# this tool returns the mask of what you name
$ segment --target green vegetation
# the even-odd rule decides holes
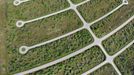
[[[8,42],[12,42],[16,48],[18,48],[23,45],[28,45],[28,46],[32,45],[45,41],[49,40],[62,35],[64,34],[72,31],[83,26],[83,24],[80,20],[79,18],[73,10],[69,10],[69,11],[64,12],[54,16],[41,20],[27,24],[26,25],[26,26],[21,28],[17,28],[15,25],[15,23],[12,18],[10,17],[15,15],[11,15],[9,11],[8,14],[9,17],[7,18],[9,19],[8,22],[8,28],[10,29],[8,35],[9,35],[8,38]]]
[[[7,61],[7,53],[5,47],[5,32],[6,18],[6,14],[5,16],[6,11],[5,8],[6,8],[5,4],[5,0],[0,0],[0,75],[6,75],[7,71],[6,73]]]
[[[119,26],[127,20],[133,15],[134,15],[134,1],[132,0],[128,0],[129,4],[122,7],[118,10],[106,18],[102,20],[99,22],[98,22],[91,26],[91,28],[96,35],[96,36],[101,37],[102,37],[110,32]]]
[[[78,7],[78,9],[87,22],[91,22],[101,17],[115,8],[120,4],[122,3],[122,0],[91,0],[91,1],[85,4]]]
[[[5,33],[4,35],[3,31],[0,30],[0,75],[2,75],[6,74],[7,60],[7,53],[5,49],[5,44],[3,43],[5,43],[4,39],[5,35],[4,37]],[[1,11],[0,10],[0,12],[1,12]],[[0,25],[1,25],[1,24],[0,23]]]
[[[50,62],[67,55],[80,49],[88,45],[92,42],[93,42],[93,41],[92,37],[88,31],[89,30],[83,29],[85,30],[82,30],[76,33],[64,38],[51,43],[45,45],[38,48],[36,48],[30,51],[25,55],[21,55],[18,51],[17,47],[16,47],[15,43],[11,43],[13,44],[7,47],[9,51],[8,50],[9,54],[9,71],[12,73],[14,73],[22,71],[33,68],[34,67],[36,67],[44,64]]]
[[[88,75],[118,75],[114,68],[113,68],[111,64],[107,64],[103,66],[102,67],[90,74]]]
[[[129,43],[134,39],[134,20],[133,20],[129,23],[127,24],[129,25],[127,25],[122,29],[110,37],[104,41],[103,40],[103,44],[107,52],[111,55],[115,54],[117,52]]]
[[[6,71],[5,72],[5,67],[9,68],[8,69],[9,74],[8,75],[34,68],[58,59],[78,50],[92,43],[93,39],[91,35],[88,30],[84,29],[64,38],[31,50],[26,54],[25,55],[21,55],[18,50],[22,45],[31,46],[49,40],[67,33],[79,28],[83,26],[83,24],[78,16],[73,10],[69,10],[65,12],[34,22],[26,24],[25,26],[21,28],[17,28],[15,24],[16,24],[16,21],[21,20],[27,21],[36,18],[47,15],[66,8],[69,7],[69,3],[65,0],[32,0],[28,2],[22,4],[18,6],[17,7],[13,5],[13,0],[7,0],[7,7],[5,8],[0,7],[0,14],[1,17],[0,22],[0,74],[4,75]],[[100,63],[104,61],[105,57],[103,53],[99,47],[97,45],[86,51],[74,57],[52,66],[34,73],[30,74],[31,75],[42,75],[46,74],[55,75],[78,75],[94,67]],[[133,15],[134,15],[134,1],[130,0],[127,1],[129,1],[129,5],[124,6],[120,9],[111,15],[97,23],[91,26],[91,28],[95,34],[99,37],[101,37],[107,34],[120,25],[128,19]],[[91,0],[91,1],[82,5],[78,7],[78,9],[84,18],[87,22],[91,22],[95,20],[109,12],[121,4],[122,0]],[[103,44],[109,54],[112,55],[119,51],[119,50],[125,46],[134,39],[134,21],[130,23],[118,32],[109,38],[104,41],[103,40]],[[133,66],[133,53],[131,50],[128,54],[122,54],[122,56],[117,58],[116,63],[124,75],[128,74],[133,75],[134,74],[132,71],[134,70]],[[105,66],[93,73],[93,75],[99,75],[97,74],[107,75],[111,74],[115,75],[114,69],[109,65],[105,65]],[[1,8],[7,10],[7,13],[5,14],[7,18],[7,25],[3,24],[5,17],[4,19],[5,16],[1,14]],[[71,0],[76,4],[81,2],[85,0]],[[5,55],[7,50],[8,52],[8,60],[6,60],[7,58]],[[123,61],[127,62],[126,63],[120,62],[119,58]],[[3,0],[0,0],[0,6]],[[134,49],[133,46],[130,50]],[[128,59],[124,60],[126,57]],[[5,47],[6,45],[6,49],[5,51]],[[8,35],[5,37],[3,36]],[[123,68],[122,66],[123,63]]]
[[[94,67],[105,60],[105,57],[103,53],[99,47],[97,46],[95,46],[78,55],[74,57],[64,61],[53,66],[47,68],[43,70],[41,70],[37,72],[30,74],[31,75],[45,75],[43,74],[48,75],[79,75],[85,72]]]
[[[70,0],[75,4],[85,1],[86,0]]]
[[[121,71],[122,75],[134,75],[134,44],[132,45],[125,51],[115,59],[115,62],[120,71]]]
[[[48,18],[44,19],[31,23],[26,24],[26,26],[19,28],[16,27],[15,24],[18,19],[27,20],[45,15],[51,11],[51,13],[56,11],[57,10],[67,7],[66,1],[64,0],[61,1],[57,0],[52,0],[54,1],[47,0],[43,1],[43,5],[42,3],[42,0],[36,0],[38,1],[32,0],[34,1],[30,2],[31,1],[24,3],[17,7],[13,6],[13,0],[9,0],[8,2],[7,0],[7,21],[8,25],[5,27],[7,31],[6,32],[7,36],[8,35],[6,39],[6,46],[8,53],[9,58],[8,63],[9,61],[8,65],[9,73],[13,74],[14,73],[20,72],[25,70],[33,68],[57,59],[67,55],[75,51],[88,45],[92,42],[93,42],[92,36],[90,34],[87,30],[83,30],[79,32],[62,39],[56,41],[41,47],[33,49],[25,55],[21,55],[18,50],[20,46],[27,45],[25,46],[30,46],[49,40],[62,35],[66,33],[74,30],[78,28],[82,27],[83,24],[79,18],[73,10],[70,10],[56,15]],[[45,5],[46,7],[42,6]]]
[[[27,20],[39,17],[52,13],[63,9],[69,7],[69,3],[65,0],[31,0],[28,2],[22,3],[21,5],[17,6],[17,7],[13,5],[13,1],[15,0],[7,0],[8,8],[7,12],[10,12],[11,15],[9,16],[14,20],[18,19]]]

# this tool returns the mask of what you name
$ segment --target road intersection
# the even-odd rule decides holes
[[[117,28],[113,30],[113,31],[101,38],[98,38],[93,32],[90,27],[90,26],[99,21],[107,17],[119,9],[123,6],[128,4],[128,1],[126,0],[122,0],[122,4],[121,4],[117,7],[108,13],[96,20],[90,23],[87,23],[81,15],[77,9],[77,5],[78,6],[86,3],[91,0],[86,0],[80,3],[75,5],[76,4],[73,4],[71,0],[67,0],[70,5],[70,7],[54,13],[44,16],[34,19],[26,21],[22,21],[20,20],[16,22],[16,26],[18,27],[22,27],[27,23],[33,22],[36,21],[47,18],[54,15],[64,12],[71,9],[74,10],[79,17],[83,23],[83,27],[77,29],[73,31],[58,37],[51,40],[49,40],[45,42],[31,46],[30,47],[26,46],[22,46],[19,48],[19,52],[22,54],[25,54],[30,50],[34,48],[39,47],[41,46],[55,41],[68,36],[73,34],[83,29],[87,29],[90,32],[94,39],[94,42],[91,44],[85,47],[80,49],[81,50],[77,50],[77,51],[66,56],[56,60],[40,66],[34,68],[29,70],[26,70],[26,71],[14,74],[15,75],[23,75],[35,72],[48,67],[52,66],[56,64],[64,61],[79,54],[96,45],[99,46],[105,55],[106,56],[106,60],[93,68],[86,72],[81,75],[86,75],[93,72],[101,67],[106,64],[109,63],[111,64],[119,75],[123,75],[121,73],[114,62],[114,59],[123,52],[130,46],[134,43],[134,40],[127,45],[114,55],[112,56],[109,55],[106,51],[102,44],[102,41],[106,40],[108,38],[123,28],[131,21],[134,19],[134,15],[121,25]],[[21,2],[25,2],[28,0],[25,0]]]

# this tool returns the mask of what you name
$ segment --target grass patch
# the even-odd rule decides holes
[[[26,25],[26,26],[22,28],[17,28],[15,25],[15,21],[14,23],[10,17],[7,18],[9,18],[8,23],[9,32],[8,33],[9,37],[8,35],[8,43],[11,42],[12,42],[13,45],[12,46],[14,45],[15,48],[18,48],[23,45],[27,45],[29,46],[40,43],[41,42],[49,40],[62,35],[72,31],[83,26],[83,24],[79,18],[73,10],[69,10],[69,11],[64,12],[54,16],[41,20],[27,24]],[[12,15],[9,13],[8,11],[8,15]]]
[[[1,31],[0,34],[0,75],[6,75],[7,61],[7,53],[5,49],[5,39],[4,38],[5,36],[4,32],[0,30]]]
[[[44,64],[50,62],[67,55],[80,49],[83,47],[87,46],[88,45],[92,42],[93,42],[93,38],[92,37],[88,31],[89,30],[83,29],[85,30],[82,30],[76,33],[62,39],[56,41],[49,44],[47,44],[38,48],[36,48],[30,51],[25,55],[20,55],[22,54],[18,53],[18,50],[15,45],[11,45],[8,47],[7,47],[9,51],[9,72],[11,73],[15,73],[36,67]]]
[[[31,0],[27,2],[20,4],[22,5],[17,6],[17,7],[13,5],[13,1],[15,0],[7,0],[8,12],[10,13],[10,17],[8,14],[8,16],[14,20],[18,19],[27,20],[32,19],[43,16],[48,14],[53,13],[55,12],[63,9],[69,7],[69,3],[65,0]]]
[[[133,37],[134,33],[134,20],[133,20],[129,23],[123,28],[119,31],[117,32],[113,35],[104,41],[103,40],[103,44],[107,52],[111,55],[112,55],[119,51],[120,50],[134,39],[134,35]]]
[[[10,74],[12,74],[23,71],[27,69],[31,69],[32,68],[54,60],[64,56],[85,46],[90,44],[93,40],[89,32],[85,30],[81,32],[75,34],[54,42],[46,45],[39,48],[34,49],[26,55],[23,55],[19,54],[18,49],[20,46],[25,45],[29,46],[37,44],[54,38],[62,35],[69,32],[81,27],[82,27],[83,24],[79,18],[73,10],[71,10],[52,16],[48,18],[44,19],[34,22],[26,24],[26,26],[22,28],[17,28],[15,25],[15,24],[18,19],[22,19],[26,20],[34,18],[54,12],[60,9],[66,8],[68,5],[66,1],[67,0],[61,0],[63,1],[58,0],[54,0],[52,1],[48,0],[42,1],[44,0],[39,0],[35,1],[35,0],[24,3],[17,7],[13,6],[13,0],[9,0],[8,2],[7,0],[7,20],[8,25],[5,27],[7,31],[6,32],[7,36],[8,35],[6,39],[6,47],[8,51],[9,60],[8,65],[8,70]],[[42,3],[43,1],[43,5]],[[63,51],[63,55],[62,53]]]
[[[7,68],[7,51],[5,47],[5,36],[6,38],[5,34],[6,36],[5,32],[6,20],[6,11],[5,7],[6,9],[6,4],[5,0],[0,0],[0,75],[7,75],[7,70],[6,72]]]
[[[64,61],[53,66],[47,68],[43,70],[41,70],[37,72],[30,74],[31,75],[45,75],[43,74],[48,75],[80,75],[85,72],[97,65],[105,60],[105,57],[103,53],[99,47],[95,46],[93,47],[90,49],[89,49],[86,51],[76,56]]]
[[[132,16],[134,15],[134,1],[132,0],[128,0],[129,4],[122,7],[118,10],[106,18],[98,22],[91,26],[91,28],[96,35],[98,37],[102,37],[110,32],[119,26],[128,19]]]
[[[103,66],[97,70],[90,74],[88,75],[119,75],[117,73],[111,64],[107,64]]]
[[[122,0],[91,0],[91,1],[84,4],[78,7],[78,9],[81,14],[87,22],[91,22],[99,18],[109,12],[115,8],[120,4],[122,3]]]
[[[70,0],[75,4],[77,4],[82,2],[86,0]]]
[[[115,62],[120,71],[121,71],[122,75],[134,75],[134,44],[132,45],[125,51],[120,55],[117,57],[116,56]]]

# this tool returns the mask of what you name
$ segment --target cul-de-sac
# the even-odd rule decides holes
[[[0,0],[0,75],[134,75],[134,0]]]

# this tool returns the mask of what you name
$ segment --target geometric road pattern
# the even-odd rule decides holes
[[[91,44],[79,50],[77,50],[77,51],[66,56],[54,61],[48,63],[34,68],[29,70],[26,70],[26,71],[15,74],[13,75],[22,75],[32,73],[40,70],[54,65],[70,58],[75,56],[79,54],[96,45],[99,46],[105,55],[106,57],[105,61],[101,63],[93,68],[82,74],[80,75],[86,75],[95,71],[103,66],[108,63],[111,64],[118,74],[118,75],[122,75],[118,68],[117,67],[114,62],[115,57],[119,56],[122,52],[123,52],[134,43],[134,40],[132,41],[123,48],[120,51],[113,55],[112,56],[108,54],[102,44],[102,40],[103,41],[114,34],[118,31],[122,29],[125,26],[131,21],[134,19],[134,15],[121,25],[117,28],[113,30],[113,31],[101,38],[98,38],[93,32],[90,27],[90,26],[99,21],[105,18],[119,9],[123,6],[128,4],[128,1],[126,0],[122,0],[122,4],[121,4],[117,7],[108,13],[96,20],[90,23],[87,23],[81,15],[77,9],[77,6],[79,6],[86,3],[90,1],[91,0],[86,0],[78,4],[73,4],[71,0],[67,0],[70,5],[70,7],[59,11],[51,14],[47,15],[34,19],[27,21],[22,21],[20,20],[16,22],[16,26],[21,28],[22,27],[27,23],[33,22],[39,20],[50,17],[51,16],[64,12],[71,9],[74,10],[79,17],[83,23],[83,27],[80,28],[68,33],[53,39],[30,47],[25,46],[21,46],[19,49],[19,51],[21,54],[25,54],[30,50],[34,48],[39,47],[41,46],[52,42],[65,37],[75,33],[83,29],[87,29],[90,32],[94,39],[94,42]],[[15,0],[13,4],[16,6],[17,6],[24,2],[31,1],[29,0]]]

